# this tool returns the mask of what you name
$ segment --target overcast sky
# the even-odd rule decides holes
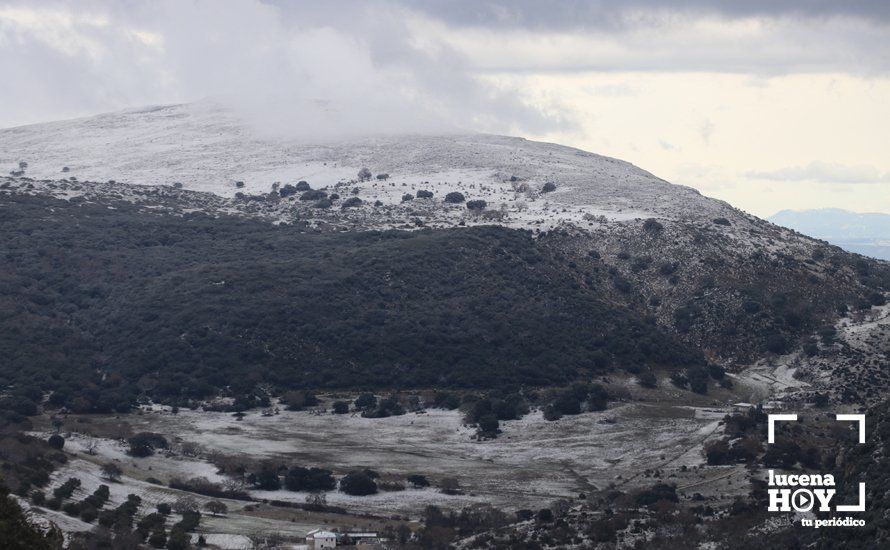
[[[266,122],[299,127],[302,109],[322,99],[356,125],[393,132],[456,128],[510,134],[557,142],[628,160],[670,181],[689,185],[763,217],[785,208],[841,207],[859,211],[890,211],[890,2],[644,0],[551,2],[503,1],[272,1],[28,1],[0,0],[0,127],[86,115],[135,106],[220,98]]]

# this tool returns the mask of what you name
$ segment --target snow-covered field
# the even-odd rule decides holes
[[[489,502],[506,509],[538,506],[558,498],[576,497],[580,493],[613,484],[623,484],[626,477],[663,464],[692,466],[703,463],[699,444],[717,428],[721,408],[700,410],[693,407],[667,407],[637,403],[623,404],[603,412],[566,417],[557,422],[546,422],[538,410],[520,420],[503,422],[503,434],[495,440],[478,442],[471,438],[473,430],[462,425],[460,412],[440,410],[373,420],[356,415],[338,415],[285,411],[267,418],[253,411],[239,421],[224,413],[192,411],[146,413],[128,418],[135,431],[157,431],[176,441],[195,442],[206,456],[216,452],[226,455],[276,460],[297,465],[325,467],[341,473],[364,467],[401,477],[415,472],[436,480],[454,476],[464,489],[464,495],[448,496],[431,489],[393,492],[358,498],[330,492],[327,503],[366,513],[415,515],[427,504],[458,508],[475,502]],[[200,477],[221,481],[210,464],[199,459],[155,456],[144,460],[126,456],[123,442],[103,440],[95,453],[117,461],[134,476],[152,476],[167,482],[172,477]],[[307,495],[283,491],[272,493],[254,491],[254,497],[304,502]],[[82,450],[84,438],[74,435],[70,448]]]
[[[228,413],[182,410],[175,414],[165,407],[145,407],[142,412],[121,418],[135,431],[157,431],[171,440],[171,451],[144,458],[129,457],[124,439],[95,438],[76,431],[82,425],[72,420],[63,429],[70,461],[54,472],[47,492],[74,476],[83,482],[72,498],[79,501],[104,483],[112,489],[108,507],[118,506],[132,492],[144,500],[138,516],[148,514],[162,501],[171,504],[186,494],[202,505],[212,499],[166,487],[171,478],[204,477],[218,483],[226,480],[210,461],[219,454],[287,464],[331,468],[338,476],[355,469],[372,468],[388,479],[403,479],[411,473],[426,475],[435,486],[443,477],[457,478],[463,493],[447,496],[434,487],[380,493],[360,498],[335,491],[325,493],[327,504],[347,509],[351,516],[312,512],[263,504],[262,500],[305,503],[308,493],[250,490],[257,503],[222,499],[230,508],[225,518],[204,514],[199,531],[224,548],[245,548],[251,535],[272,531],[297,541],[314,527],[333,525],[355,529],[378,529],[381,521],[359,516],[418,518],[428,504],[453,509],[485,503],[507,511],[523,508],[539,509],[558,499],[578,500],[579,495],[612,486],[625,491],[657,483],[657,478],[670,478],[682,491],[702,493],[706,498],[722,500],[744,485],[745,473],[740,468],[703,469],[702,444],[720,433],[720,421],[728,409],[724,403],[706,406],[640,401],[618,404],[605,411],[565,417],[555,422],[546,421],[537,410],[519,420],[502,422],[503,433],[496,440],[476,441],[472,429],[463,425],[460,412],[434,409],[381,419],[307,411],[284,411],[269,417],[252,410],[240,422]],[[34,507],[35,514],[73,532],[93,527],[62,513]],[[101,465],[112,461],[124,471],[119,483],[102,477]],[[105,422],[118,424],[121,419],[92,415],[88,424],[100,430]],[[197,444],[197,455],[185,456],[182,452],[182,443]],[[44,438],[49,432],[34,432]]]

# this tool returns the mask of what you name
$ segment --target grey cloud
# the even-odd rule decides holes
[[[885,24],[890,21],[890,3],[880,0],[853,1],[819,0],[804,1],[796,0],[625,0],[619,3],[602,0],[579,0],[563,2],[543,2],[535,0],[492,0],[481,2],[474,0],[460,0],[445,2],[434,0],[406,0],[404,4],[454,25],[511,28],[522,28],[538,30],[580,30],[594,28],[621,28],[645,21],[645,14],[709,15],[728,18],[767,17],[823,18],[830,17],[853,17]]]
[[[0,101],[8,110],[0,116],[0,126],[86,114],[138,105],[178,102],[210,97],[233,105],[273,131],[326,133],[464,130],[540,132],[574,127],[569,121],[526,105],[514,91],[495,90],[474,76],[468,59],[444,45],[431,52],[418,47],[406,22],[404,8],[388,2],[352,3],[335,7],[334,3],[290,3],[280,6],[255,0],[126,2],[95,0],[71,1],[0,2],[0,71],[12,76],[0,92]],[[321,101],[329,115],[319,118],[312,114]]]

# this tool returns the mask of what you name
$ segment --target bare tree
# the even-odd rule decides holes
[[[98,440],[90,435],[86,440],[84,446],[87,454],[91,455],[95,455],[96,450],[98,446]]]
[[[110,462],[103,465],[101,469],[103,476],[112,481],[118,481],[123,472],[120,467],[113,463]]]
[[[192,498],[187,496],[183,496],[176,500],[172,506],[173,511],[177,513],[182,514],[189,512],[194,512],[199,510],[199,506],[196,500]]]
[[[205,504],[205,509],[213,515],[216,516],[223,515],[227,513],[228,509],[226,504],[220,501],[213,500]]]
[[[199,456],[200,452],[200,448],[198,444],[193,442],[183,442],[180,446],[180,452],[183,456],[190,457],[195,457]]]
[[[441,479],[439,486],[442,493],[447,494],[458,494],[460,491],[459,481],[455,478],[449,477]]]

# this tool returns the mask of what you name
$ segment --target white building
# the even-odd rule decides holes
[[[307,545],[310,550],[317,550],[335,548],[337,544],[337,534],[333,532],[320,529],[316,529],[307,533],[306,540]]]

